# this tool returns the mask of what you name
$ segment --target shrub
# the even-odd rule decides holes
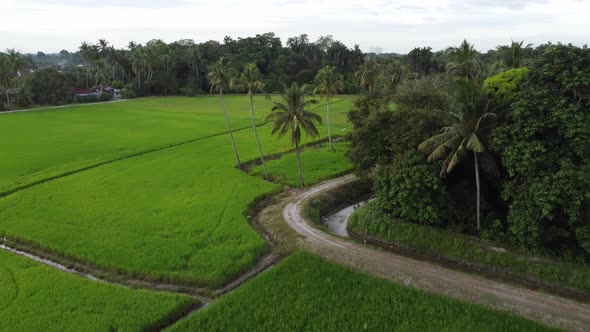
[[[409,152],[402,158],[396,161],[389,167],[380,166],[375,174],[373,190],[376,205],[398,218],[411,222],[426,224],[441,224],[447,217],[446,205],[448,200],[446,189],[438,175],[438,168],[436,164],[428,163],[422,155],[416,152]]]
[[[121,94],[123,98],[127,99],[131,99],[136,98],[138,94],[136,89],[137,89],[135,84],[131,83],[127,84],[126,84],[124,88],[121,90]]]
[[[471,236],[450,232],[441,228],[415,224],[402,221],[389,214],[383,212],[375,203],[372,202],[355,211],[351,217],[348,226],[349,231],[367,236],[385,243],[418,253],[468,266],[536,281],[548,285],[568,288],[586,293],[590,291],[590,266],[573,262],[567,262],[549,257],[533,257],[519,251],[498,247],[493,243],[483,241]],[[503,236],[500,229],[494,228],[502,226],[497,224],[483,232],[491,236]]]
[[[558,252],[574,251],[590,253],[590,247],[587,243],[590,218],[584,212],[584,207],[590,205],[590,158],[590,112],[590,49],[556,44],[547,48],[542,56],[529,67],[529,73],[524,79],[512,105],[505,126],[495,129],[494,142],[501,153],[509,178],[505,183],[503,195],[510,205],[507,221],[511,232],[522,247],[534,250]]]

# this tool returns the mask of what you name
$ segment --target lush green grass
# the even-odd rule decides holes
[[[218,96],[150,98],[119,103],[74,106],[65,108],[10,114],[0,114],[0,149],[3,161],[0,165],[0,193],[50,177],[99,163],[120,158],[136,153],[225,132]],[[246,96],[229,96],[225,98],[232,129],[246,128],[250,126],[249,102]],[[345,131],[345,112],[349,110],[351,97],[340,97],[332,108],[334,131]],[[271,101],[257,96],[255,103],[258,123],[270,112]],[[321,113],[324,109],[324,105],[317,105],[316,110]],[[322,127],[322,134],[326,136],[326,128]]]
[[[328,178],[340,175],[349,172],[353,169],[353,165],[344,154],[348,148],[348,143],[338,143],[334,144],[335,152],[331,151],[328,143],[323,143],[322,148],[314,147],[306,147],[301,154],[302,164],[302,168],[304,171],[304,181],[306,186],[310,186]],[[267,167],[271,176],[275,182],[295,187],[299,187],[299,181],[296,155],[292,152],[278,159],[267,161]],[[263,166],[259,165],[249,170],[249,174],[264,178]]]
[[[141,290],[133,290],[126,288],[88,280],[62,272],[21,257],[0,250],[0,331],[7,331],[137,331],[155,327],[186,311],[193,304],[189,297]]]
[[[227,135],[220,135],[122,160],[41,184],[0,199],[0,235],[34,244],[62,255],[105,268],[140,277],[190,282],[212,287],[218,286],[252,266],[265,249],[266,243],[249,225],[243,214],[244,210],[254,198],[270,193],[280,187],[243,173],[236,168],[232,149]],[[103,122],[94,120],[102,105],[89,105],[87,109],[44,111],[9,115],[28,115],[13,125],[27,128],[35,115],[56,122],[65,122],[60,128],[64,133],[71,128],[68,141],[56,146],[30,144],[25,147],[32,157],[12,164],[31,168],[38,161],[45,169],[35,175],[49,174],[61,166],[87,161],[77,154],[105,157],[117,154],[117,146],[126,146],[125,134],[114,134],[106,122],[118,123],[119,129],[133,126],[134,121],[149,122],[132,141],[142,148],[160,145],[164,139],[169,143],[210,132],[210,126],[224,128],[223,118],[219,108],[210,114],[203,110],[206,106],[193,106],[214,99],[204,98],[158,98],[118,104],[108,104],[103,107],[126,106],[120,118],[116,110],[105,110]],[[251,129],[234,133],[242,160],[256,159],[257,151]],[[265,153],[270,154],[291,149],[287,140],[277,141],[270,134],[270,125],[260,127],[259,132]],[[237,114],[238,103],[248,103],[245,96],[228,97],[232,126],[247,125],[249,111],[246,107]],[[103,136],[116,135],[107,139],[107,146],[86,144],[77,127],[94,122],[92,130]],[[350,98],[333,105],[334,128],[345,125],[345,111],[350,105]],[[51,159],[51,153],[61,149],[68,151],[68,158],[57,156]],[[6,153],[12,158],[18,158],[13,147]],[[269,112],[260,106],[260,118]],[[169,124],[161,118],[174,117]],[[199,122],[200,116],[209,120]],[[17,183],[21,178],[12,176]],[[181,119],[176,119],[177,113],[181,114]],[[184,132],[182,138],[176,131]],[[168,111],[167,102],[172,105]],[[321,127],[322,134],[327,128]]]
[[[76,106],[59,109],[0,115],[0,149],[3,161],[0,165],[0,192],[2,192],[52,176],[98,163],[123,157],[135,153],[180,142],[225,132],[225,125],[220,119],[221,114],[219,98],[212,96],[193,98],[152,98],[119,103]],[[245,99],[237,96],[226,98],[234,129],[250,126]],[[270,102],[258,97],[261,110],[270,107]]]
[[[447,258],[461,263],[465,263],[542,282],[548,284],[560,287],[564,287],[586,292],[590,292],[590,265],[569,263],[529,256],[516,250],[502,252],[492,246],[472,237],[460,234],[448,232],[443,229],[403,222],[385,214],[372,204],[368,204],[354,212],[347,227],[358,233],[409,249],[435,256]]]
[[[478,306],[440,297],[435,295],[354,272],[306,253],[298,253],[289,257],[279,265],[252,280],[233,292],[217,300],[204,309],[175,325],[171,330],[176,331],[272,331],[280,330],[291,331],[311,330],[320,331],[356,331],[361,330],[388,331],[540,331],[548,329],[525,319]]]

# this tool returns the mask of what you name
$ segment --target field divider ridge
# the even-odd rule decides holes
[[[8,196],[20,191],[34,187],[41,184],[62,178],[89,170],[106,165],[156,152],[176,147],[219,136],[227,135],[227,132],[222,132],[201,137],[189,140],[149,149],[141,151],[113,159],[93,164],[87,166],[62,173],[43,179],[32,182],[28,184],[20,186],[14,188],[0,193],[0,198]],[[236,132],[246,130],[252,128],[251,125],[232,130],[232,132]],[[265,126],[266,122],[256,126],[258,127]]]

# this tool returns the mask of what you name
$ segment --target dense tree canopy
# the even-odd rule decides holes
[[[498,128],[495,139],[510,179],[505,184],[504,196],[510,203],[508,222],[511,231],[522,245],[536,249],[544,247],[576,246],[576,242],[590,253],[590,195],[588,190],[590,183],[590,49],[559,45],[548,48],[537,62],[533,63],[511,107],[506,126]]]

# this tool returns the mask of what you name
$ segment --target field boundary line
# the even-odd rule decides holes
[[[0,111],[0,115],[4,114],[25,113],[27,112],[42,111],[60,109],[64,109],[72,107],[88,106],[101,105],[109,104],[126,102],[136,100],[140,100],[145,99],[150,97],[143,97],[141,98],[116,100],[100,102],[90,103],[79,103],[60,105],[43,107],[28,109],[23,109],[1,112]]]
[[[258,261],[254,266],[227,283],[215,289],[208,289],[203,287],[187,284],[144,279],[134,279],[132,276],[94,266],[69,257],[63,257],[53,253],[52,251],[41,248],[31,246],[20,242],[4,238],[0,240],[0,249],[29,259],[41,264],[62,272],[74,275],[96,282],[103,282],[109,284],[122,286],[128,288],[135,288],[157,291],[161,291],[187,295],[202,302],[208,302],[237,288],[247,281],[275,265],[282,257],[272,252],[262,255]]]
[[[86,171],[117,162],[137,157],[164,150],[169,149],[203,140],[221,136],[227,135],[227,132],[223,132],[205,136],[198,138],[149,149],[141,151],[113,159],[93,164],[69,171],[45,178],[40,180],[34,181],[28,184],[20,186],[14,188],[0,193],[0,199],[11,195],[17,192],[31,188],[42,184],[48,182]],[[249,129],[251,128],[251,126],[247,126],[232,130],[232,132],[237,132]],[[259,127],[264,126],[266,122],[256,126]]]

